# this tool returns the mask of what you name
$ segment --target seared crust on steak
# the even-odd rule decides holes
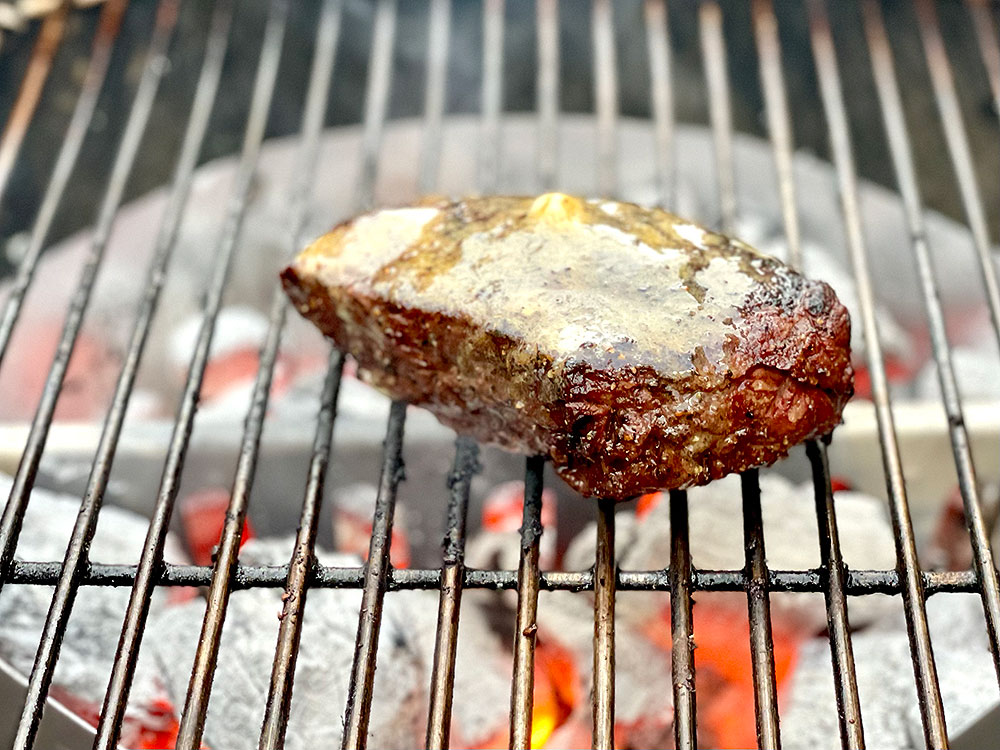
[[[417,207],[379,211],[345,222],[307,248],[282,274],[284,286],[299,311],[358,362],[363,378],[388,394],[426,407],[453,429],[514,451],[550,455],[557,473],[581,494],[626,499],[643,492],[702,484],[726,474],[775,461],[797,443],[832,431],[852,391],[849,314],[826,284],[808,280],[772,258],[660,210],[551,194],[536,198],[500,197],[428,202]]]

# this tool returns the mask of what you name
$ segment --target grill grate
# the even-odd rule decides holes
[[[344,748],[365,747],[383,599],[388,590],[436,589],[440,598],[426,745],[448,747],[462,590],[469,588],[518,591],[510,723],[512,747],[527,747],[530,740],[537,602],[540,591],[594,591],[594,747],[614,746],[614,618],[616,591],[670,592],[676,746],[696,747],[692,594],[699,591],[743,591],[747,597],[758,740],[761,747],[781,746],[769,602],[771,591],[821,592],[825,595],[842,746],[863,748],[864,735],[847,609],[847,597],[877,594],[902,595],[925,742],[945,748],[948,737],[925,608],[926,597],[943,591],[980,594],[994,663],[1000,676],[1000,591],[923,221],[916,169],[885,24],[878,0],[861,0],[863,23],[888,144],[911,235],[973,551],[973,571],[927,573],[919,564],[876,315],[873,280],[860,215],[854,154],[831,26],[823,0],[807,0],[808,27],[860,303],[899,570],[849,570],[842,559],[825,443],[813,442],[805,449],[812,467],[822,565],[813,570],[772,570],[767,567],[757,471],[742,475],[745,569],[703,570],[692,567],[685,491],[671,492],[671,565],[663,571],[620,571],[615,564],[613,505],[597,502],[597,558],[590,572],[546,572],[538,569],[543,461],[529,457],[518,571],[466,569],[464,552],[470,483],[479,459],[476,444],[459,439],[450,476],[444,551],[441,568],[393,570],[388,550],[402,465],[405,404],[394,403],[389,419],[367,566],[335,569],[314,563],[320,504],[330,455],[344,357],[331,351],[314,434],[307,483],[293,555],[285,567],[241,566],[238,554],[286,312],[285,296],[275,291],[218,554],[212,567],[165,564],[162,551],[182,475],[206,365],[276,88],[289,13],[289,0],[273,0],[259,51],[255,83],[235,182],[225,204],[225,219],[148,534],[137,566],[90,564],[88,554],[137,374],[220,86],[234,10],[232,0],[217,2],[199,79],[139,311],[71,539],[62,562],[20,562],[12,558],[66,371],[168,60],[180,0],[160,0],[146,61],[103,198],[88,254],[0,524],[0,584],[55,585],[14,747],[32,747],[76,594],[81,586],[130,586],[132,591],[97,732],[96,748],[115,748],[155,586],[208,586],[208,602],[176,746],[199,747],[231,591],[253,587],[284,588],[286,594],[260,742],[262,749],[283,745],[307,593],[310,588],[358,588],[363,594],[345,723]],[[109,0],[103,7],[85,79],[0,322],[0,363],[6,352],[40,257],[96,109],[125,9],[123,0]],[[976,249],[995,332],[1000,343],[1000,293],[992,264],[986,214],[935,8],[931,0],[916,0],[917,22],[952,165]],[[775,160],[784,228],[794,265],[803,259],[792,162],[794,110],[785,91],[777,22],[771,0],[754,0],[751,10],[767,124]],[[323,0],[306,99],[287,240],[290,252],[301,246],[341,30],[342,2]],[[730,83],[722,8],[713,0],[699,4],[698,18],[723,229],[732,232],[737,218]],[[383,130],[388,116],[398,9],[396,0],[377,0],[363,121],[362,162],[354,209],[373,206]],[[665,0],[645,0],[644,9],[659,199],[670,206],[676,194],[673,65]],[[611,0],[592,0],[596,180],[600,194],[618,193],[618,80]],[[488,193],[502,185],[501,131],[503,110],[505,0],[484,0],[479,188]],[[556,185],[560,79],[558,0],[537,0],[538,187]],[[431,0],[419,186],[426,192],[435,189],[442,149],[452,8],[450,0]],[[61,14],[45,22],[20,94],[0,142],[0,197],[6,186],[66,21]],[[968,2],[994,98],[1000,103],[997,43],[989,6]]]

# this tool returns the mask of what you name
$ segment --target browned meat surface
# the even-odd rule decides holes
[[[623,499],[648,491],[702,484],[731,472],[774,462],[797,443],[832,431],[852,390],[848,313],[826,284],[808,279],[742,243],[711,232],[665,212],[617,202],[584,200],[552,193],[538,198],[505,197],[429,202],[414,207],[373,212],[341,224],[301,253],[281,277],[298,310],[358,361],[363,378],[391,396],[422,405],[455,430],[512,450],[550,456],[558,474],[582,494]]]

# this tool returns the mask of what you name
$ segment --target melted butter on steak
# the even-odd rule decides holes
[[[550,454],[560,475],[582,492],[622,498],[643,491],[701,483],[728,472],[775,460],[796,442],[831,430],[851,392],[847,314],[827,285],[807,279],[741,243],[659,210],[613,201],[591,201],[552,192],[537,198],[495,197],[456,201],[430,200],[416,207],[376,211],[340,225],[306,249],[282,276],[297,308],[357,359],[367,380],[394,396],[426,405],[448,425],[509,448]]]
[[[714,248],[701,228],[681,221],[665,228],[634,221],[637,210],[624,204],[587,202],[560,194],[546,194],[532,201],[517,200],[518,213],[498,212],[471,233],[459,234],[451,225],[461,218],[461,210],[429,207],[385,210],[358,219],[337,239],[321,239],[306,254],[301,267],[327,283],[369,283],[374,294],[409,308],[448,313],[460,302],[463,314],[474,324],[529,342],[550,358],[575,357],[595,367],[653,366],[664,373],[681,374],[695,370],[695,352],[699,346],[709,361],[717,361],[754,283],[752,259],[741,254],[720,254],[720,236]],[[707,256],[692,269],[692,252]]]

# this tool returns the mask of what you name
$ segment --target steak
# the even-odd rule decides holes
[[[362,378],[392,397],[424,406],[454,430],[514,451],[550,456],[557,474],[583,495],[625,499],[644,492],[703,484],[728,473],[774,462],[798,442],[830,433],[853,392],[848,313],[827,284],[811,280],[742,243],[667,213],[622,202],[586,200],[555,193],[537,197],[487,197],[451,201],[432,199],[408,208],[379,210],[342,223],[308,247],[282,273],[283,286],[299,311],[357,361]]]

